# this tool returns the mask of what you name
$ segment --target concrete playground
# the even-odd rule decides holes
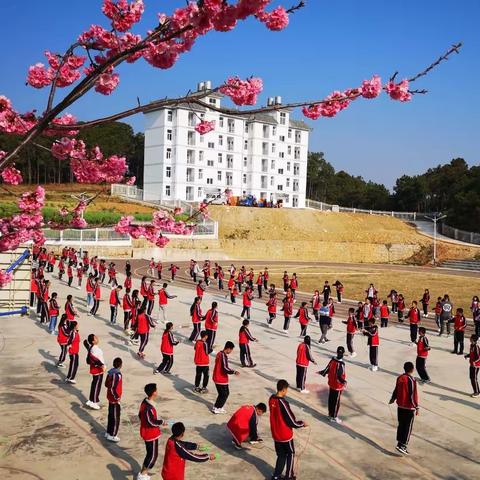
[[[209,394],[199,395],[192,392],[194,373],[192,344],[186,342],[191,330],[189,310],[194,294],[185,281],[172,283],[168,290],[177,296],[168,306],[168,319],[174,323],[175,336],[182,341],[175,349],[175,361],[171,376],[153,375],[152,370],[160,361],[161,323],[151,335],[144,360],[137,359],[136,348],[128,345],[122,330],[123,311],[119,310],[117,325],[109,325],[108,287],[103,287],[98,318],[87,316],[84,291],[71,288],[48,273],[53,285],[50,291],[58,291],[61,307],[69,293],[73,294],[79,314],[80,333],[82,340],[90,333],[98,335],[109,369],[114,358],[120,356],[124,360],[123,375],[122,419],[118,445],[107,442],[104,437],[107,418],[105,387],[101,393],[102,410],[94,411],[85,407],[91,380],[82,347],[76,386],[64,383],[66,370],[54,366],[60,350],[54,336],[49,335],[32,314],[28,317],[2,318],[0,327],[0,479],[76,480],[97,479],[131,480],[138,472],[145,453],[139,430],[137,414],[145,383],[156,382],[159,388],[157,411],[163,419],[185,422],[187,429],[186,439],[205,445],[219,456],[214,462],[187,465],[186,478],[225,480],[241,476],[246,480],[268,479],[272,475],[275,456],[267,414],[259,421],[259,431],[264,443],[243,451],[234,450],[225,426],[231,414],[242,404],[268,401],[279,378],[287,379],[295,387],[295,359],[299,330],[298,322],[293,318],[289,336],[283,335],[281,311],[272,328],[266,328],[266,308],[263,302],[255,302],[252,308],[251,332],[260,341],[251,345],[256,368],[240,369],[238,344],[241,304],[231,305],[214,285],[208,289],[202,304],[204,312],[214,300],[219,303],[220,320],[216,343],[219,348],[229,339],[237,345],[231,356],[231,364],[240,371],[240,376],[230,378],[230,394],[226,407],[228,415],[214,415],[209,411],[217,394],[211,382]],[[309,424],[309,428],[295,430],[297,479],[436,479],[463,480],[480,478],[480,399],[470,398],[471,388],[468,376],[468,360],[451,353],[453,338],[440,338],[430,331],[431,352],[427,365],[433,383],[419,387],[420,415],[415,419],[408,457],[401,457],[395,450],[396,408],[387,404],[405,360],[415,361],[416,349],[410,345],[408,328],[394,322],[380,333],[379,371],[368,371],[368,355],[365,338],[358,334],[355,341],[358,357],[346,359],[348,387],[342,398],[340,417],[345,421],[340,425],[329,423],[326,408],[328,390],[326,379],[314,373],[326,365],[338,345],[345,345],[344,311],[343,307],[334,319],[329,343],[318,346],[319,328],[313,324],[308,327],[313,340],[312,352],[319,366],[310,365],[307,380],[308,395],[303,395],[291,388],[288,397],[295,415]],[[165,443],[170,431],[164,428],[160,443],[160,454],[152,479],[159,480]],[[134,288],[139,288],[139,279],[134,277]]]

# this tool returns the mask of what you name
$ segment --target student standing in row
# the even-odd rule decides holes
[[[151,316],[154,308],[155,300],[155,280],[151,280],[149,285],[147,289],[147,310],[146,310],[148,315]]]
[[[93,304],[91,309],[87,315],[91,315],[94,316],[96,315],[98,310],[101,297],[101,292],[100,281],[97,277],[92,293],[93,299]]]
[[[159,300],[159,309],[162,315],[162,318],[163,322],[167,322],[167,310],[168,302],[169,300],[178,297],[175,295],[171,295],[167,290],[168,284],[164,283],[158,292]]]
[[[380,307],[381,328],[385,328],[388,327],[388,323],[389,319],[390,311],[387,300],[383,300],[382,304]]]
[[[218,352],[216,356],[213,377],[213,382],[215,383],[218,395],[214,405],[212,409],[212,413],[217,414],[222,414],[226,413],[225,409],[223,408],[229,396],[229,375],[235,375],[237,376],[241,373],[229,367],[228,357],[234,348],[234,343],[227,341],[222,351]]]
[[[480,388],[478,380],[478,375],[480,368],[480,347],[477,342],[478,342],[478,335],[471,335],[470,340],[470,350],[468,354],[464,357],[469,359],[469,375],[471,382],[473,390],[471,396],[475,398],[480,396]]]
[[[307,333],[307,329],[310,318],[308,314],[308,310],[306,306],[308,302],[302,302],[302,303],[297,312],[295,316],[295,318],[299,318],[300,328],[300,337],[304,337]]]
[[[208,337],[208,333],[204,330],[200,334],[200,339],[196,341],[195,346],[194,361],[196,368],[196,372],[194,386],[195,384],[194,391],[197,393],[208,393],[207,387],[209,379],[209,355],[207,341]],[[201,382],[202,382],[202,387],[200,387]],[[203,376],[203,383],[202,381]]]
[[[243,294],[243,308],[241,314],[241,318],[245,318],[243,317],[246,316],[246,319],[250,320],[250,316],[251,302],[253,298],[253,294],[251,289],[252,288],[248,287],[247,288]]]
[[[137,480],[150,480],[150,477],[147,472],[154,467],[158,457],[158,441],[161,435],[160,426],[164,425],[167,423],[157,416],[157,412],[154,403],[157,396],[157,385],[154,383],[150,383],[143,388],[146,395],[140,406],[139,412],[140,426],[140,434],[145,443],[146,451],[146,455],[142,464],[142,468],[137,477]]]
[[[319,313],[320,315],[320,324],[321,336],[317,343],[324,343],[330,341],[327,337],[327,333],[331,326],[330,309],[327,302],[324,301]]]
[[[155,324],[149,315],[148,315],[143,307],[141,307],[138,313],[136,325],[136,332],[140,338],[140,347],[136,355],[144,359],[145,355],[144,351],[147,345],[149,340],[149,336],[150,328],[155,328]]]
[[[174,346],[180,342],[176,340],[172,333],[173,329],[173,322],[168,322],[163,333],[161,343],[161,352],[163,357],[162,361],[158,367],[152,372],[155,374],[160,373],[169,374],[174,362]]]
[[[264,441],[258,436],[258,423],[259,417],[263,415],[267,410],[266,404],[262,403],[255,405],[243,405],[234,413],[227,424],[227,428],[230,432],[232,436],[232,443],[234,447],[240,450],[242,449],[242,443],[248,440],[253,444]]]
[[[428,289],[425,289],[423,296],[421,301],[423,309],[423,315],[425,318],[428,317],[428,311],[430,300],[430,294]]]
[[[201,328],[201,323],[204,317],[203,317],[201,309],[201,298],[197,296],[194,301],[190,308],[190,315],[192,319],[193,329],[189,339],[190,342],[195,342],[200,334]]]
[[[308,366],[310,362],[316,365],[316,362],[313,358],[311,352],[311,340],[309,336],[305,336],[303,343],[300,343],[297,348],[296,365],[296,385],[298,390],[303,394],[308,394],[309,392],[306,388],[306,378]]]
[[[342,423],[341,419],[338,416],[342,391],[347,387],[345,364],[343,358],[345,350],[341,345],[337,349],[337,355],[333,357],[324,369],[318,372],[320,375],[324,376],[328,375],[329,394],[328,401],[328,414],[331,422]]]
[[[113,360],[113,368],[109,370],[106,378],[105,385],[107,392],[107,399],[109,404],[108,411],[108,417],[107,428],[105,437],[109,441],[116,443],[120,441],[119,437],[117,436],[120,425],[121,408],[120,404],[122,395],[122,387],[123,377],[121,372],[122,364],[122,359],[118,357]]]
[[[454,323],[454,350],[450,353],[454,354],[463,355],[464,349],[464,335],[467,324],[466,320],[463,314],[463,309],[461,308],[456,309],[456,314],[453,320],[449,321]]]
[[[58,316],[60,311],[59,306],[57,300],[57,293],[53,292],[50,297],[48,310],[49,316],[49,325],[48,329],[51,335],[55,334],[56,327]]]
[[[423,327],[419,327],[419,337],[417,341],[417,348],[416,369],[423,383],[430,383],[430,378],[426,370],[426,361],[428,357],[430,349],[429,342],[426,336],[426,329]]]
[[[287,295],[283,300],[283,305],[282,309],[284,314],[284,319],[283,332],[286,334],[290,333],[289,332],[289,326],[291,317],[293,313],[293,297]]]
[[[367,336],[368,340],[369,352],[369,357],[371,366],[369,368],[373,371],[378,371],[378,356],[379,342],[378,327],[375,323],[375,318],[371,318],[369,321],[369,325],[363,330],[363,334]]]
[[[92,379],[89,399],[85,404],[92,409],[96,410],[100,410],[99,397],[104,373],[106,368],[103,353],[98,345],[99,341],[98,337],[91,333],[84,342],[84,345],[87,350],[87,361]]]
[[[118,309],[119,304],[120,306],[120,291],[122,290],[122,286],[119,285],[114,288],[111,291],[109,300],[110,306],[111,315],[110,316],[110,323],[112,324],[116,324],[117,315]]]
[[[343,284],[338,280],[334,283],[335,288],[336,286],[337,301],[342,304],[342,300],[344,288]]]
[[[269,400],[270,420],[271,433],[274,441],[277,458],[272,480],[288,479],[290,480],[295,478],[294,471],[294,460],[295,450],[293,438],[293,428],[303,428],[308,426],[305,422],[297,420],[294,415],[286,398],[289,385],[287,381],[282,379],[277,382],[277,390],[276,394],[272,395]],[[281,476],[286,466],[286,471],[285,478]]]
[[[132,311],[135,307],[134,303],[130,294],[130,287],[126,288],[126,289],[122,299],[122,306],[124,313],[124,332],[127,336],[129,333],[129,328],[132,315]]]
[[[346,324],[346,342],[349,353],[352,358],[358,356],[354,349],[353,340],[358,328],[356,319],[355,314],[355,308],[349,308],[349,315],[346,321],[341,322]]]
[[[277,296],[275,291],[274,288],[272,293],[270,293],[268,302],[266,303],[267,307],[268,314],[269,316],[267,320],[267,326],[269,327],[272,325],[273,321],[276,317],[277,303]]]
[[[410,339],[412,345],[416,343],[418,332],[418,325],[421,319],[421,313],[417,306],[417,302],[413,301],[410,309],[407,316],[409,321],[410,331]]]
[[[331,288],[328,281],[325,281],[324,286],[322,291],[323,297],[323,301],[328,303],[331,293]]]
[[[242,367],[254,368],[256,365],[253,361],[251,355],[249,343],[251,341],[255,342],[258,340],[254,337],[253,337],[248,327],[250,323],[249,320],[243,320],[242,325],[240,328],[239,333],[240,359]]]
[[[214,344],[218,327],[218,319],[217,302],[212,302],[211,310],[210,308],[205,315],[205,330],[207,331],[208,337],[207,343],[208,347],[208,354],[212,353],[214,350]]]
[[[61,318],[58,326],[58,330],[57,341],[61,349],[60,355],[56,365],[57,367],[64,368],[64,362],[66,357],[68,345],[70,334],[70,330],[67,323],[67,317],[64,313]]]
[[[65,381],[67,383],[74,384],[76,383],[75,379],[78,368],[79,362],[79,355],[80,337],[78,328],[78,324],[75,320],[70,323],[70,331],[68,343],[69,348],[68,351],[70,360],[68,372]]]
[[[392,404],[396,401],[398,407],[397,410],[398,415],[397,442],[396,450],[405,455],[409,454],[407,449],[413,425],[415,415],[419,415],[419,409],[417,387],[417,382],[413,376],[414,366],[411,362],[404,363],[404,373],[397,378],[396,385],[389,403]]]

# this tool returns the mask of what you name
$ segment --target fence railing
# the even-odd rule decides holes
[[[46,244],[66,244],[70,243],[79,244],[95,244],[99,243],[121,245],[131,245],[132,241],[129,235],[116,232],[111,228],[94,228],[90,229],[73,230],[75,229],[57,230],[45,229],[44,234],[47,240]]]
[[[417,220],[417,212],[401,212],[389,211],[371,210],[365,209],[344,207],[340,206],[312,200],[306,198],[306,207],[323,211],[341,212],[356,213],[362,213],[374,215],[381,215],[394,217],[399,218],[405,220],[409,220],[413,221]]]
[[[464,242],[469,243],[480,245],[480,233],[466,231],[449,226],[444,223],[439,223],[439,231],[441,234],[453,239]]]

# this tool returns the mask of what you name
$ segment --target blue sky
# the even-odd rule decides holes
[[[477,85],[480,77],[480,35],[478,27],[480,4],[479,0],[403,0],[399,2],[346,0],[338,1],[308,0],[305,8],[292,16],[290,26],[282,32],[271,32],[254,20],[243,22],[232,33],[210,33],[198,41],[192,52],[183,56],[173,69],[165,71],[151,68],[143,60],[121,68],[121,85],[109,98],[91,92],[69,111],[83,120],[105,115],[135,105],[137,95],[144,103],[160,97],[180,95],[196,85],[197,81],[209,79],[215,84],[233,74],[243,77],[254,75],[264,78],[265,89],[259,103],[264,104],[268,96],[281,95],[284,101],[321,98],[333,90],[355,86],[374,73],[386,78],[398,69],[402,78],[416,72],[427,65],[454,42],[464,41],[462,53],[441,66],[416,86],[429,89],[429,94],[404,105],[386,98],[358,102],[334,118],[309,122],[314,129],[309,149],[323,152],[334,167],[385,184],[390,189],[398,176],[423,172],[426,168],[450,161],[453,157],[464,157],[471,165],[480,163],[480,96]],[[0,93],[12,99],[17,109],[44,108],[47,92],[24,86],[28,65],[44,61],[43,50],[61,51],[92,23],[107,25],[101,12],[101,0],[66,1],[62,0],[24,0],[20,2],[0,2],[0,16],[3,20],[0,35],[2,70],[0,77]],[[146,0],[146,14],[137,29],[139,33],[152,26],[158,11],[169,11],[185,2],[174,0]],[[136,131],[143,130],[142,115],[129,119]],[[287,0],[286,7],[296,2]]]

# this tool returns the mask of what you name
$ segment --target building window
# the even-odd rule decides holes
[[[268,155],[269,152],[268,147],[268,143],[264,142],[262,144],[262,152],[264,155]]]
[[[284,112],[280,112],[280,124],[282,125],[286,125],[286,113]]]
[[[219,127],[223,128],[224,126],[224,118],[225,117],[221,116],[219,118]]]
[[[166,170],[165,174],[167,178],[171,178],[171,168],[170,166],[166,166]]]
[[[288,130],[288,138],[291,139],[292,135],[292,130],[290,127]]]
[[[199,151],[199,161],[203,161],[204,159],[204,151]]]
[[[199,137],[199,141],[200,143],[204,143],[205,137],[205,135],[200,135]]]
[[[207,184],[211,185],[212,183],[213,185],[213,179],[211,178],[207,178]]]
[[[217,177],[218,181],[222,181],[222,171],[217,171]]]
[[[242,181],[243,184],[246,184],[247,182],[247,174],[243,174]]]
[[[198,187],[197,190],[197,197],[200,198],[203,196],[203,191],[202,187]]]
[[[275,153],[276,149],[276,144],[274,143],[272,143],[271,148],[271,152],[274,153]]]
[[[193,201],[194,199],[194,187],[192,186],[187,186],[186,189],[186,200],[189,201]]]
[[[281,142],[285,142],[285,136],[283,135],[282,134],[279,138]]]
[[[295,130],[295,142],[297,143],[301,143],[301,132],[297,130]]]
[[[216,105],[217,102],[215,98],[209,98],[209,104],[214,105]]]
[[[271,162],[271,169],[275,169],[275,160],[272,159]]]
[[[287,154],[290,155],[291,155],[292,150],[290,144],[287,148]]]
[[[215,146],[214,142],[208,142],[208,148],[212,148],[211,149],[215,148]]]
[[[172,110],[168,110],[167,113],[167,120],[168,122],[172,122],[173,118],[173,112]]]
[[[270,178],[270,185],[273,186],[274,184],[274,178],[272,175]]]
[[[171,187],[170,185],[166,185],[165,188],[165,196],[171,196]]]
[[[294,152],[294,159],[300,159],[300,147],[295,147]]]
[[[261,188],[266,189],[267,187],[267,176],[261,176]]]
[[[295,176],[301,175],[300,174],[300,164],[296,163],[294,163],[294,170],[293,172]]]
[[[279,158],[282,158],[283,159],[285,155],[284,152],[279,152]]]
[[[277,185],[277,190],[279,191],[283,191],[283,185]]]
[[[190,145],[194,146],[195,144],[195,132],[189,131],[187,134],[187,144]]]
[[[198,172],[198,179],[201,180],[203,179],[203,169],[199,169]]]
[[[299,182],[298,180],[294,180],[293,183],[293,191],[298,192],[299,190]]]
[[[167,139],[168,141],[172,141],[172,136],[173,138],[172,132],[171,128],[170,130],[169,128],[167,131]]]
[[[267,125],[263,125],[263,138],[269,138],[269,126]]]
[[[287,162],[287,166],[286,167],[287,171],[290,171],[291,166],[291,162]]]
[[[233,173],[231,172],[226,172],[226,185],[228,186],[232,186],[233,184]]]
[[[248,150],[248,140],[244,140],[244,150]]]
[[[233,168],[233,155],[227,155],[227,168]]]
[[[230,133],[234,133],[235,129],[235,123],[234,119],[228,119],[227,123],[228,125],[228,132]]]
[[[249,129],[249,126],[246,122],[245,124],[245,133],[248,133]]]
[[[286,187],[289,188],[290,186],[290,178],[287,178],[286,181]]]
[[[231,137],[227,137],[227,150],[232,151],[234,150],[234,139]]]
[[[219,135],[218,140],[218,144],[219,146],[223,146],[223,136],[221,135]]]
[[[186,173],[186,181],[189,182],[194,182],[195,179],[194,170],[193,168],[187,168]]]
[[[195,162],[195,151],[193,150],[187,150],[187,164],[194,164]]]
[[[222,153],[218,153],[218,163],[222,164],[221,163],[223,162],[223,155]]]
[[[292,206],[294,207],[298,207],[298,197],[294,196],[293,195],[292,202]]]
[[[278,170],[278,174],[283,174],[284,173],[284,169],[283,168],[279,168]]]
[[[244,157],[243,162],[243,166],[246,168],[248,165],[248,161],[247,157]]]
[[[272,126],[272,136],[275,136],[277,131],[277,127],[276,126]]]
[[[172,155],[172,150],[171,148],[167,148],[166,151],[166,159],[171,159]]]
[[[188,126],[195,126],[195,116],[194,112],[189,112],[188,115]]]
[[[213,167],[214,165],[214,161],[212,160],[207,160],[207,166],[209,166]]]
[[[268,159],[263,158],[261,162],[261,171],[263,172],[267,172],[268,170]]]

